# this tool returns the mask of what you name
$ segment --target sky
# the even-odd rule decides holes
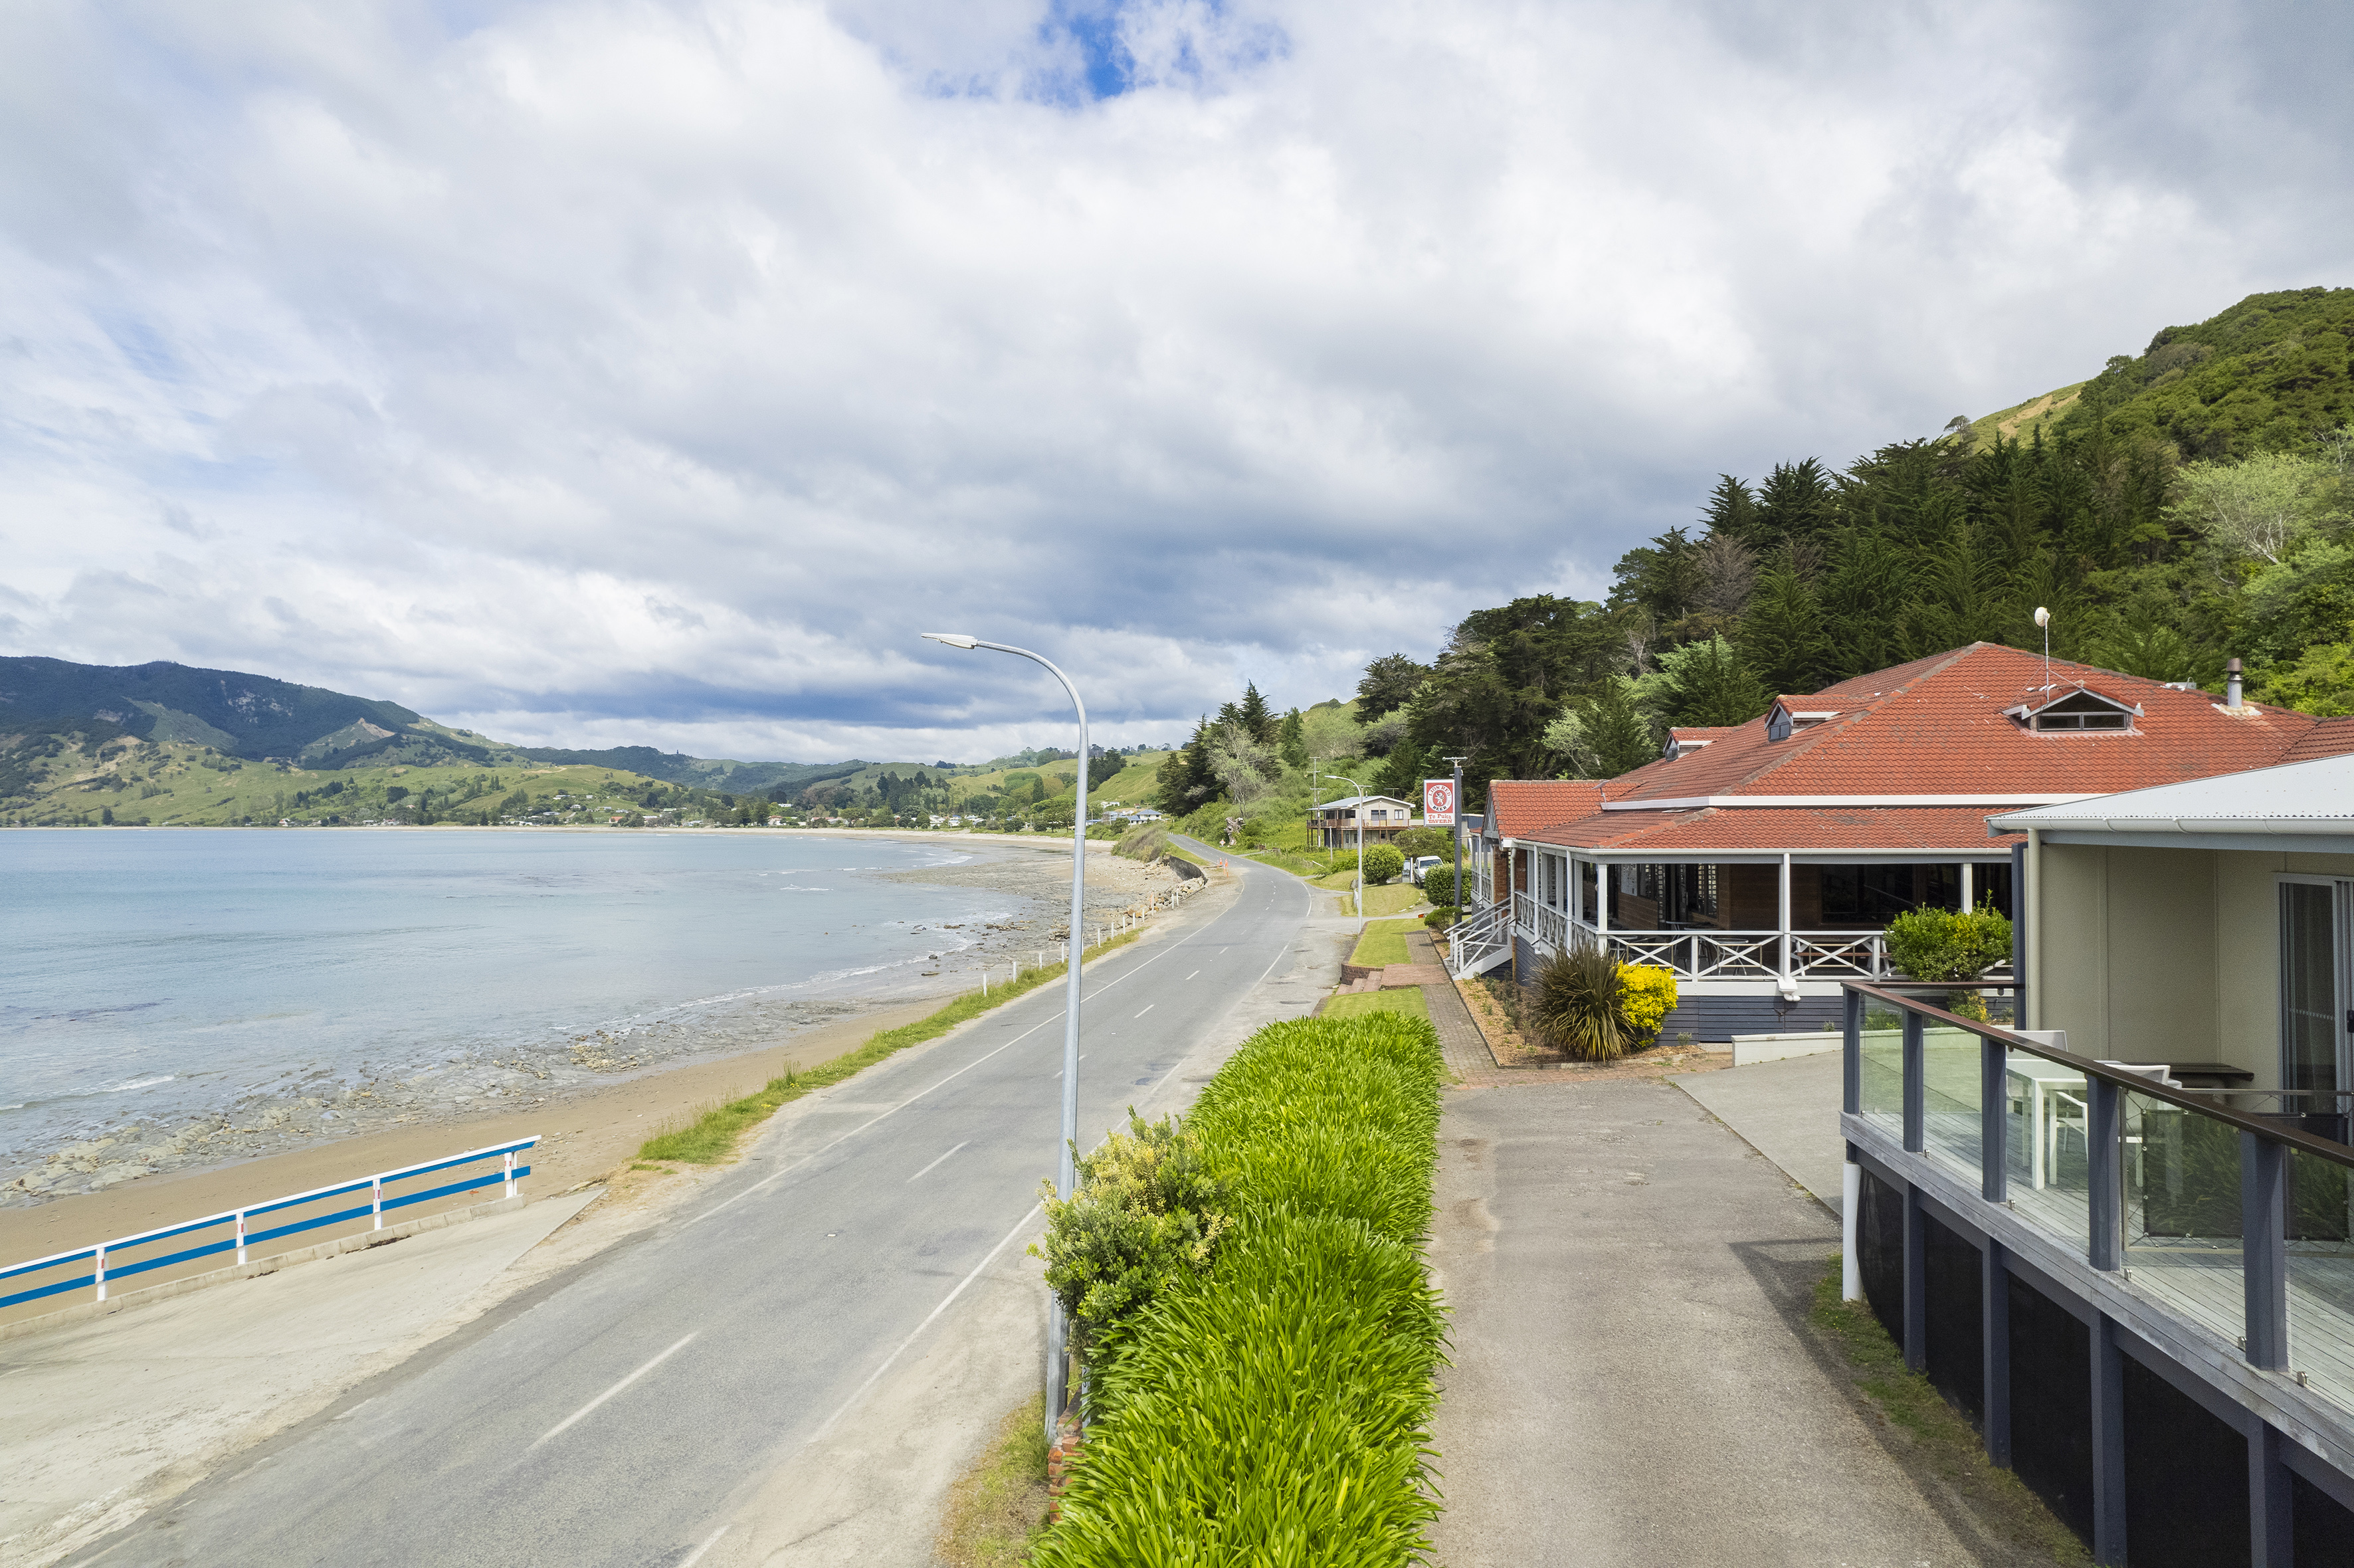
[[[1447,3],[1443,0],[873,0],[867,3],[61,3],[0,9],[0,652],[242,669],[391,700],[507,741],[796,760],[977,758],[1072,738],[1061,690],[1026,662],[918,641],[944,630],[1037,649],[1079,683],[1099,744],[1168,743],[1253,680],[1279,708],[1346,694],[1373,656],[1430,657],[1466,612],[1535,592],[1600,598],[1623,551],[1695,516],[1714,479],[1814,455],[1834,463],[2071,382],[2257,290],[2354,283],[2354,34],[2340,7],[2299,4]]]

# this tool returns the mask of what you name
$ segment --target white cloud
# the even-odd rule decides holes
[[[1118,739],[1172,736],[1251,677],[1284,704],[1345,691],[1373,654],[1427,652],[1460,613],[1526,591],[1600,592],[1621,549],[1694,512],[1714,474],[1813,453],[1835,461],[2059,384],[2257,288],[2346,280],[2348,218],[2279,163],[2232,155],[2278,143],[2329,147],[2329,127],[2286,126],[2261,87],[2329,50],[2191,10],[2137,13],[2128,91],[2104,29],[2022,7],[1852,8],[1363,4],[608,4],[493,5],[461,32],[405,5],[0,14],[0,539],[9,552],[0,645],[103,662],[175,657],[359,690],[516,739],[636,740],[737,755],[959,755],[1054,739],[1058,708],[1040,682],[912,641],[938,625],[1032,642],[1072,665]]]

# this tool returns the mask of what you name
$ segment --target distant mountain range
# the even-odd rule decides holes
[[[848,777],[877,765],[861,760],[808,764],[695,758],[642,746],[587,749],[516,747],[439,724],[393,702],[370,699],[241,672],[199,669],[164,661],[130,666],[96,666],[42,657],[0,657],[0,735],[80,734],[98,740],[120,734],[199,745],[248,759],[283,759],[311,769],[396,766],[600,766],[673,783],[744,795]],[[899,766],[950,768],[942,763]]]

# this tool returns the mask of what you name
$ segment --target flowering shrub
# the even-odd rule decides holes
[[[1638,1050],[1656,1039],[1666,1018],[1677,1008],[1678,990],[1672,971],[1663,968],[1621,964],[1618,970],[1622,1012]]]

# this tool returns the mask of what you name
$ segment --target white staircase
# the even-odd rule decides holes
[[[1482,906],[1451,930],[1447,959],[1449,970],[1458,980],[1481,974],[1507,961],[1511,954],[1511,906],[1501,901]]]

